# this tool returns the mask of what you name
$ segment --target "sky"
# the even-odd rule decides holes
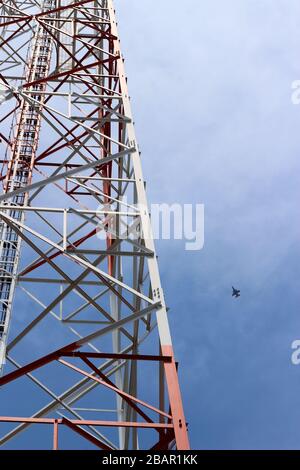
[[[299,449],[300,393],[300,368],[291,364],[291,343],[300,337],[299,303],[300,299],[299,200],[300,107],[291,103],[291,82],[300,79],[300,6],[298,0],[209,0],[164,1],[155,4],[149,0],[115,0],[125,63],[150,203],[201,203],[205,205],[205,246],[200,252],[187,252],[183,241],[157,241],[162,280],[170,310],[170,319],[192,448],[201,449]],[[231,297],[231,285],[241,288],[241,296],[237,301]]]

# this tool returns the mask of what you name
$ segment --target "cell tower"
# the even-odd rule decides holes
[[[166,309],[152,234],[140,156],[136,139],[114,8],[112,0],[6,0],[1,2],[0,31],[0,137],[3,193],[0,197],[0,364],[0,444],[8,448],[98,448],[106,450],[137,449],[190,449]],[[42,445],[42,437],[51,439]]]

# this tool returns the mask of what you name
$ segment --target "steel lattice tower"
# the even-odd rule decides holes
[[[28,448],[34,448],[32,429],[51,429],[54,449],[64,448],[64,432],[75,437],[77,447],[95,446],[101,449],[189,449],[189,443],[164,298],[152,234],[140,156],[136,139],[114,8],[112,0],[8,0],[1,1],[0,32],[0,135],[3,193],[0,198],[0,366],[2,373],[0,380],[0,442],[3,446],[18,434]]]

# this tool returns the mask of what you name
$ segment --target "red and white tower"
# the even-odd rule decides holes
[[[50,429],[53,434],[53,449],[68,447],[73,435],[76,447],[85,448],[90,445],[106,450],[135,449],[190,449],[166,309],[154,245],[139,152],[134,127],[114,8],[112,0],[6,0],[0,2],[0,137],[3,193],[0,197],[0,392],[0,443],[7,448],[14,437],[16,446],[35,448],[36,427]]]

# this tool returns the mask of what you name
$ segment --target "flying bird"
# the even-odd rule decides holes
[[[240,298],[240,290],[236,289],[232,286],[232,297],[238,298],[239,296]]]

